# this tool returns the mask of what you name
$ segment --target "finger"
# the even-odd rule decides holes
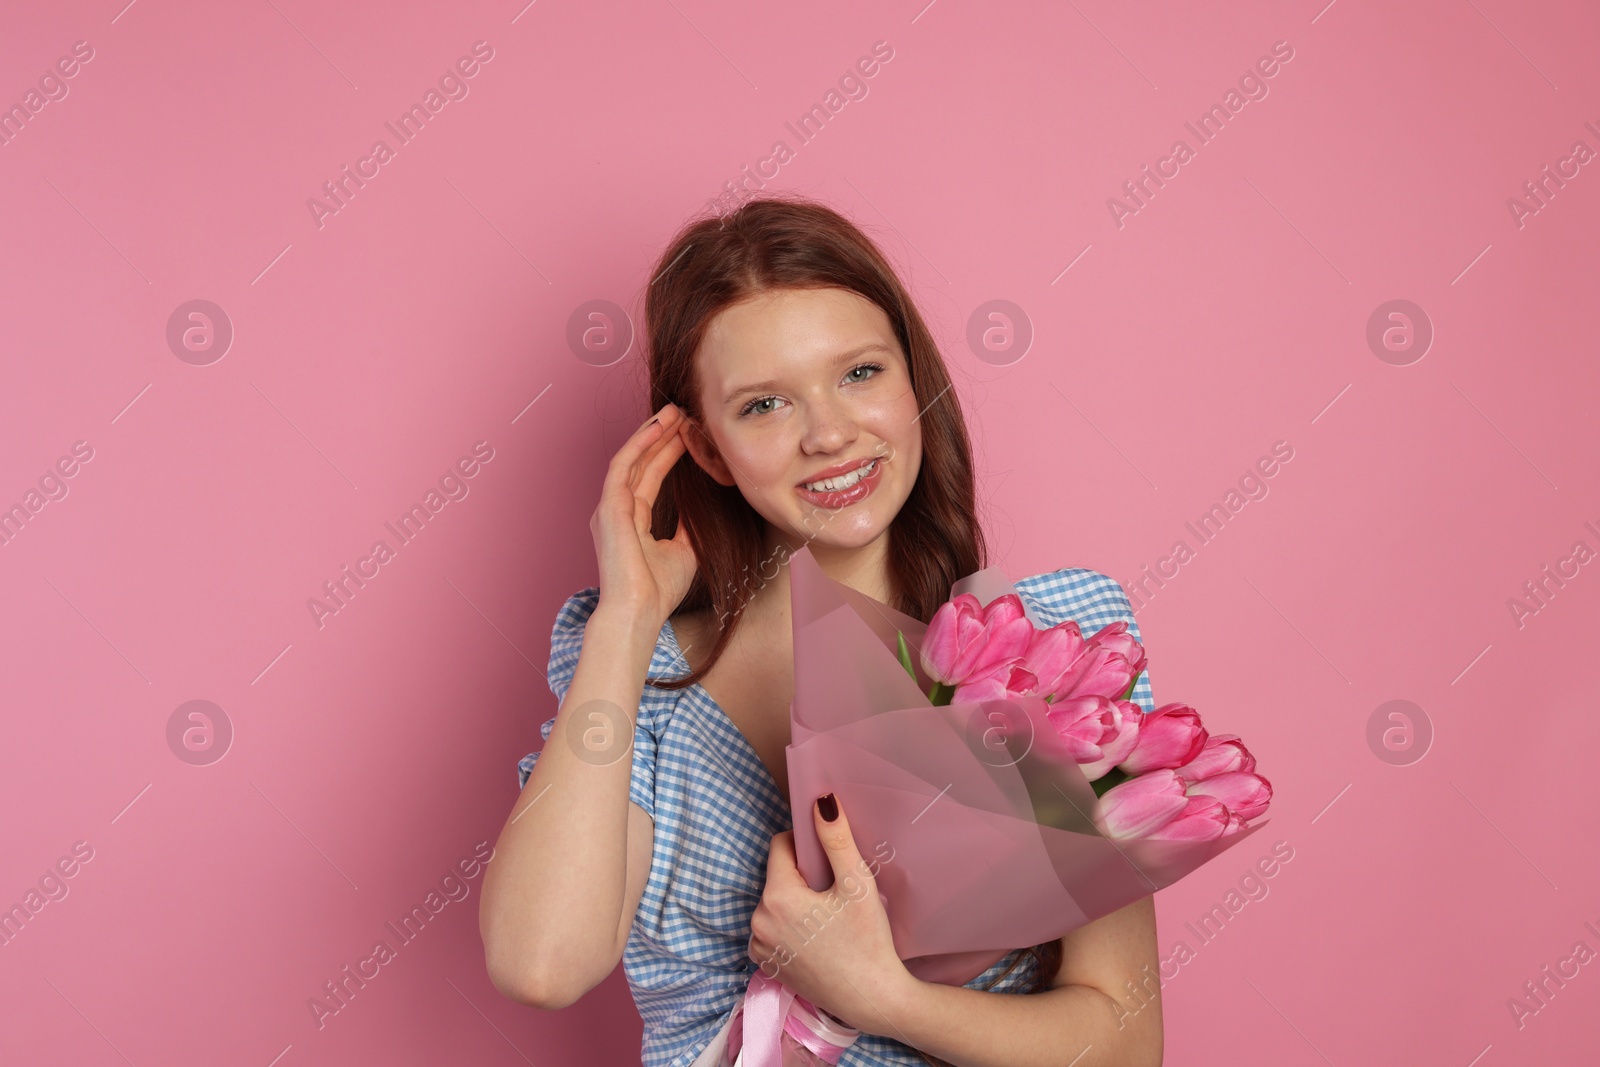
[[[665,476],[688,450],[682,434],[683,423],[676,422],[666,428],[663,436],[653,442],[640,461],[640,467],[631,483],[631,487],[635,494],[653,506]]]
[[[755,963],[770,977],[775,977],[777,970],[781,965],[781,958],[775,958],[776,952],[776,946],[769,945],[765,942],[752,936],[747,948],[747,955],[750,960]]]
[[[646,506],[635,510],[647,516],[651,514],[665,477],[687,452],[683,431],[687,424],[681,415],[667,425],[665,429],[647,448],[630,473],[627,489],[636,502],[641,502]],[[649,529],[647,518],[639,528],[643,532]]]
[[[667,405],[631,435],[615,453],[608,468],[606,481],[608,486],[613,483],[624,485],[630,484],[637,464],[661,433],[663,427],[675,426],[679,411],[674,405]]]
[[[770,841],[767,874],[768,881],[778,878],[804,882],[798,870],[792,831],[783,831],[774,835]]]
[[[821,796],[813,804],[813,817],[817,832],[834,873],[836,887],[846,883],[846,878],[857,878],[865,881],[869,887],[875,886],[875,881],[862,859],[853,837],[842,799],[832,793],[837,810],[837,818],[830,822],[824,818]]]
[[[619,516],[630,516],[634,514],[637,501],[631,485],[636,477],[636,468],[633,464],[619,463],[621,452],[608,467],[602,486],[601,501],[607,512]]]
[[[676,406],[668,404],[636,432],[642,435],[646,443],[640,452],[639,463],[646,462],[655,451],[671,441],[672,437],[681,429],[686,417],[682,410]]]

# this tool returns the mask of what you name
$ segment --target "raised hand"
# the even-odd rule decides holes
[[[658,540],[650,533],[652,510],[665,475],[687,450],[681,435],[687,423],[681,411],[670,402],[628,439],[611,460],[603,485],[600,500],[590,522],[599,567],[601,599],[621,604],[651,620],[663,624],[686,595],[697,570],[697,561],[681,518],[672,539]]]

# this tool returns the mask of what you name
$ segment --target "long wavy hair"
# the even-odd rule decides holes
[[[976,513],[974,464],[966,424],[941,353],[907,290],[874,242],[852,222],[829,207],[789,193],[750,199],[727,215],[704,217],[687,223],[663,251],[653,271],[645,301],[650,410],[671,402],[692,420],[703,420],[695,356],[714,316],[730,306],[772,290],[834,288],[852,291],[881,308],[891,323],[906,361],[921,417],[923,459],[907,501],[890,524],[887,556],[893,607],[926,623],[948,598],[953,582],[987,565],[987,549]],[[726,650],[746,605],[774,561],[762,559],[764,521],[735,486],[722,486],[687,455],[666,475],[652,513],[652,535],[670,538],[681,518],[698,560],[698,573],[674,615],[711,608],[718,621],[718,634],[701,667],[676,677],[646,679],[659,689],[681,689],[699,683]],[[1018,953],[996,982],[1031,953],[1040,965],[1033,993],[1049,984],[1060,966],[1059,940]]]

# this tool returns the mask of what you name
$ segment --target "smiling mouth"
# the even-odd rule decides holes
[[[827,493],[842,492],[849,489],[876,472],[880,463],[880,457],[875,457],[853,471],[830,478],[808,483],[802,483],[801,488],[814,493]]]
[[[796,493],[815,506],[831,510],[838,510],[846,508],[864,500],[873,493],[880,481],[887,457],[874,457],[856,469],[845,474],[796,486]]]

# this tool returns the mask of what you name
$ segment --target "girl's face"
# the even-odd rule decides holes
[[[794,548],[806,543],[851,548],[866,546],[884,533],[911,493],[921,462],[921,414],[904,358],[887,315],[874,303],[847,289],[773,290],[725,309],[714,318],[696,355],[702,416],[699,427],[684,426],[685,443],[699,465],[722,485],[736,485],[750,505]],[[827,487],[815,484],[830,477],[842,479]]]

